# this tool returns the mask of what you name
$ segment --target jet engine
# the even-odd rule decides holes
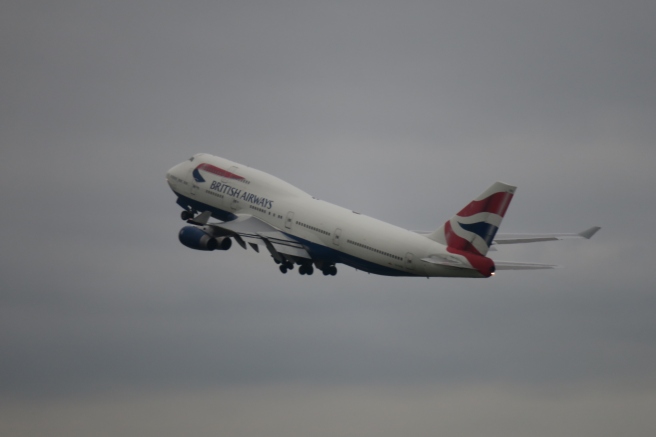
[[[192,249],[205,251],[222,250],[227,250],[231,247],[232,243],[231,239],[227,237],[220,237],[216,238],[202,229],[192,226],[186,226],[181,229],[179,233],[179,241],[184,245]]]

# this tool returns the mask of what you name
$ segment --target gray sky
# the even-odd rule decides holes
[[[0,15],[0,129],[2,189],[0,279],[0,435],[102,435],[395,436],[402,435],[580,436],[653,435],[656,431],[656,297],[653,284],[656,139],[656,4],[645,1],[450,1],[339,1],[148,2],[6,1]],[[602,230],[593,240],[502,248],[494,258],[558,263],[565,268],[542,272],[502,272],[490,280],[384,278],[342,267],[337,277],[281,275],[268,255],[237,249],[222,254],[194,252],[178,244],[179,210],[163,178],[167,169],[197,152],[209,152],[272,173],[318,197],[410,229],[434,229],[496,179],[520,187],[502,225],[502,232],[569,232],[600,224]]]

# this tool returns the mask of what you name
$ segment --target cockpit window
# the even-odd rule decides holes
[[[190,162],[194,160],[195,158],[195,156],[193,156],[190,158],[189,159]]]

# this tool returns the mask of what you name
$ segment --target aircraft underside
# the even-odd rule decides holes
[[[408,277],[425,275],[417,274],[374,263],[345,253],[335,249],[306,240],[285,232],[285,235],[303,245],[312,256],[310,260],[289,255],[285,255],[283,261],[272,255],[274,262],[279,265],[279,269],[283,274],[297,266],[301,275],[311,275],[316,268],[326,275],[333,275],[337,274],[336,264],[343,264],[368,273],[387,276],[399,276]],[[230,221],[238,217],[234,214],[176,193],[178,197],[177,204],[183,208],[182,219],[190,223],[194,223],[194,217],[198,215],[198,211],[210,211],[212,217],[222,221]],[[252,246],[255,251],[260,251]]]

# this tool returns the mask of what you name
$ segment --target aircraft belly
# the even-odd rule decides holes
[[[201,211],[209,211],[212,213],[212,217],[222,221],[229,221],[234,220],[237,216],[232,213],[211,205],[200,201],[195,199],[190,198],[176,192],[175,193],[178,197],[177,203],[184,208],[190,207],[196,210]]]
[[[388,276],[423,276],[389,266],[381,265],[340,251],[320,244],[314,243],[299,237],[290,234],[286,234],[291,238],[295,239],[305,246],[312,257],[314,259],[336,263],[341,263],[365,272]]]

